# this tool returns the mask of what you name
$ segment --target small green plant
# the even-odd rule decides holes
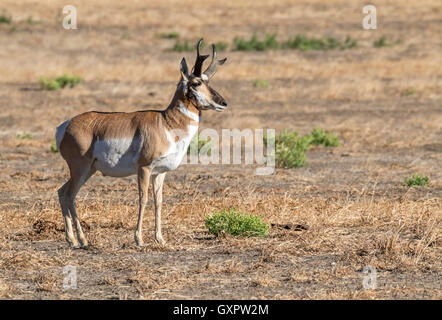
[[[19,134],[16,135],[17,139],[28,140],[32,138],[31,134],[28,132],[24,131],[23,133]]]
[[[225,42],[219,41],[221,42],[216,42],[215,45],[217,51],[224,51],[228,48],[228,44]]]
[[[12,22],[12,17],[9,15],[8,15],[4,10],[0,16],[0,24],[11,24]]]
[[[180,36],[181,35],[177,32],[171,32],[169,33],[161,33],[157,35],[159,38],[166,39],[178,39]]]
[[[275,137],[275,162],[278,167],[287,168],[294,168],[301,167],[307,164],[305,151],[307,151],[310,147],[310,139],[305,137],[300,137],[298,133],[292,130],[283,130],[279,135]]]
[[[325,50],[326,48],[326,44],[324,40],[320,39],[310,38],[311,39],[308,38],[304,35],[298,35],[294,38],[290,38],[286,41],[284,46],[287,48],[292,49],[297,49],[305,51],[312,50]],[[334,42],[333,45],[337,45]]]
[[[204,147],[204,153],[210,156],[211,153],[212,141],[208,139],[201,139],[201,138],[198,132],[192,139],[187,150],[187,154],[191,154],[190,153],[195,150],[198,150],[198,154],[200,154],[202,148]]]
[[[388,43],[385,35],[384,35],[379,38],[379,39],[374,41],[373,44],[374,47],[377,48],[386,47],[391,45],[392,44]]]
[[[332,37],[328,37],[324,39],[309,38],[304,35],[298,35],[294,38],[289,38],[283,45],[284,48],[292,49],[296,49],[304,51],[315,50],[322,50],[339,49],[343,50],[356,47],[357,45],[357,41],[353,39],[348,35],[343,43],[338,40]]]
[[[402,95],[406,96],[410,96],[415,94],[416,93],[415,90],[411,89],[408,89],[402,93],[404,94]]]
[[[314,128],[314,129],[310,135],[306,135],[306,137],[308,137],[310,146],[311,145],[322,145],[326,147],[336,147],[340,145],[339,138],[339,137],[332,134],[333,133],[326,132],[322,129],[318,128]]]
[[[59,83],[62,89],[63,88],[67,86],[68,86],[71,88],[75,87],[78,84],[82,82],[82,78],[79,77],[74,75],[63,75],[60,77],[56,78],[56,79]]]
[[[357,47],[357,40],[353,39],[349,36],[347,36],[343,44],[341,44],[340,49],[343,50]]]
[[[312,133],[301,136],[296,132],[292,130],[282,130],[275,138],[275,163],[277,167],[288,168],[295,168],[304,166],[307,164],[307,160],[305,152],[309,150],[314,145],[321,145],[327,147],[335,147],[340,145],[339,138],[331,133],[325,131],[319,128],[315,128]],[[264,143],[266,146],[267,136],[264,134]]]
[[[67,87],[68,86],[71,88],[75,87],[78,84],[82,82],[82,78],[79,77],[74,75],[66,75],[66,74],[56,78],[46,78],[44,77],[40,78],[40,83],[42,88],[46,90],[56,90]]]
[[[304,35],[298,35],[294,38],[292,37],[283,42],[278,42],[276,33],[271,35],[266,35],[263,40],[259,40],[257,35],[253,35],[249,40],[239,37],[234,37],[234,49],[238,51],[253,51],[251,50],[260,51],[268,50],[289,49],[296,49],[305,51],[312,50],[321,50],[338,49],[342,50],[357,47],[357,42],[348,35],[343,43],[333,37],[321,38],[323,39],[315,38],[309,38]]]
[[[240,211],[237,209],[233,208],[228,210],[216,211],[210,216],[206,216],[206,226],[211,233],[217,236],[223,233],[227,233],[235,236],[256,237],[266,237],[269,233],[269,225],[262,221],[262,217]]]
[[[58,81],[55,79],[41,78],[40,80],[40,84],[43,89],[48,90],[57,90],[61,88],[61,87]]]
[[[28,24],[33,25],[37,23],[38,22],[34,21],[32,16],[29,16],[26,21]]]
[[[54,141],[56,140],[52,141],[50,148],[50,151],[53,153],[58,153],[59,151],[57,147],[56,141]]]
[[[172,49],[172,51],[181,52],[189,51],[193,51],[194,49],[194,47],[190,45],[188,40],[186,40],[182,42],[179,40],[177,40],[174,45]],[[202,49],[203,45],[203,43],[201,46]]]
[[[258,79],[253,81],[253,86],[257,88],[268,88],[269,86],[269,82],[266,80],[262,79]]]
[[[421,174],[415,173],[413,176],[404,180],[403,185],[405,185],[409,187],[416,186],[428,186],[429,182],[429,180],[428,176],[422,176]]]
[[[130,33],[126,32],[124,32],[121,36],[120,38],[123,40],[127,40],[131,39]]]
[[[234,50],[239,51],[259,51],[272,50],[281,49],[281,44],[276,40],[277,34],[273,34],[269,35],[266,35],[263,40],[258,40],[257,35],[253,35],[249,41],[241,37],[234,37]]]

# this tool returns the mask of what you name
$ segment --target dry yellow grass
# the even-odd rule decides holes
[[[0,7],[13,17],[14,33],[10,25],[0,24],[0,239],[0,298],[192,299],[197,298],[270,299],[350,299],[441,298],[442,139],[440,102],[442,98],[441,11],[439,0],[405,3],[401,1],[378,1],[378,31],[366,31],[361,28],[363,1],[223,1],[194,1],[184,6],[178,1],[129,1],[123,6],[120,1],[110,0],[104,4],[77,0],[79,31],[64,31],[60,26],[63,1],[3,1]],[[136,178],[114,179],[97,175],[79,193],[77,205],[92,251],[70,250],[66,245],[56,191],[66,180],[68,169],[59,155],[49,152],[56,124],[87,110],[120,111],[163,108],[169,101],[179,76],[178,65],[183,55],[192,62],[195,54],[169,52],[175,40],[160,39],[156,33],[179,31],[182,38],[193,41],[203,35],[207,41],[232,43],[234,37],[277,32],[282,40],[300,33],[316,37],[331,35],[343,40],[347,34],[360,42],[358,48],[344,51],[306,52],[291,50],[246,53],[227,50],[228,62],[218,73],[212,83],[230,103],[228,112],[203,114],[202,128],[292,128],[306,134],[316,126],[337,132],[344,144],[334,149],[314,149],[307,154],[309,166],[294,170],[277,169],[273,176],[254,176],[254,166],[183,166],[165,178],[164,235],[168,245],[162,248],[153,242],[153,213],[150,207],[145,220],[145,249],[135,248],[133,238],[137,212]],[[273,227],[267,239],[213,238],[204,227],[205,215],[228,206],[262,215],[267,223],[308,225],[308,231]],[[57,76],[73,72],[86,80],[74,89],[51,92],[39,90],[39,77]],[[430,177],[430,187],[409,189],[401,185],[403,179],[418,171]],[[78,289],[64,290],[62,268],[68,264],[78,266]],[[375,266],[378,277],[376,290],[363,290],[363,267]],[[392,41],[402,41],[388,48],[373,49],[372,42],[384,34]],[[252,79],[265,79],[271,85],[266,89],[252,87]],[[31,133],[32,139],[16,138],[25,131]],[[25,23],[31,15],[36,24]]]

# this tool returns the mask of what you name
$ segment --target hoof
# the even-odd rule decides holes
[[[92,250],[91,246],[89,245],[91,244],[87,244],[85,245],[81,245],[80,248],[84,250]]]
[[[166,243],[166,241],[162,238],[157,238],[156,237],[155,242],[160,245],[165,245]]]
[[[139,234],[141,233],[136,232],[134,238],[136,245],[136,246],[141,248],[144,247],[144,243],[142,239],[142,235]]]
[[[146,247],[145,246],[144,242],[139,240],[135,239],[136,246],[140,248]]]
[[[79,242],[73,241],[71,241],[67,240],[68,244],[71,249],[78,249],[80,247],[78,243]]]

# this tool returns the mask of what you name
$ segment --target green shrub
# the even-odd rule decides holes
[[[205,224],[209,231],[213,234],[217,236],[221,233],[227,233],[235,236],[256,237],[266,237],[269,232],[269,225],[263,222],[262,217],[240,211],[234,208],[229,210],[225,209],[219,212],[215,210],[212,216],[207,216]]]
[[[178,39],[180,36],[181,35],[177,32],[171,32],[169,33],[163,33],[156,35],[160,38],[165,39]]]
[[[381,36],[377,41],[376,39],[373,43],[373,46],[377,48],[386,47],[391,45],[392,44],[388,43],[385,35]]]
[[[31,134],[28,132],[25,131],[21,134],[17,134],[16,137],[18,139],[28,140],[32,138]]]
[[[259,88],[268,88],[269,86],[269,82],[266,80],[262,79],[258,79],[253,81],[253,86]]]
[[[334,38],[330,37],[324,38],[326,39],[309,38],[304,35],[298,35],[294,38],[289,38],[283,45],[284,48],[293,49],[298,49],[303,51],[314,50],[321,50],[340,49],[342,50],[357,47],[357,41],[348,36],[346,38],[343,44],[338,40]]]
[[[128,40],[132,38],[131,37],[130,33],[126,32],[125,32],[121,35],[120,39],[124,40]]]
[[[59,151],[56,144],[56,143],[55,139],[54,142],[53,140],[50,147],[50,151],[53,153],[58,153]]]
[[[194,47],[190,45],[188,40],[186,40],[182,42],[179,40],[177,40],[174,45],[172,49],[172,51],[180,52],[189,51],[193,51],[194,49]],[[203,47],[203,43],[202,46],[200,47]]]
[[[12,17],[9,15],[4,11],[3,12],[0,16],[0,24],[11,24],[12,22]]]
[[[29,16],[26,21],[28,24],[33,25],[37,23],[37,21],[34,21],[32,16]]]
[[[408,89],[402,93],[404,94],[402,95],[406,96],[410,96],[415,94],[416,93],[415,90],[411,89]]]
[[[275,137],[275,160],[276,166],[284,168],[295,168],[303,166],[307,164],[305,151],[307,151],[310,147],[309,138],[300,137],[296,131],[283,130],[279,135]]]
[[[357,47],[357,41],[348,36],[346,37],[345,41],[341,43],[340,41],[332,37],[322,38],[324,39],[314,38],[309,38],[304,35],[298,35],[295,37],[290,38],[284,42],[278,42],[276,33],[271,35],[266,35],[263,40],[259,40],[257,35],[253,35],[249,40],[239,37],[234,37],[234,49],[238,51],[251,51],[253,50],[258,51],[284,49],[296,49],[305,51],[312,50],[321,50],[338,49],[342,50]]]
[[[206,146],[207,154],[208,155],[210,156],[211,153],[212,141],[208,139],[201,139],[199,133],[198,132],[192,139],[187,150],[187,154],[191,154],[191,150],[196,150],[197,147],[198,153],[199,154],[201,150],[204,146]]]
[[[308,39],[306,36],[302,35],[298,35],[293,39],[294,38],[289,38],[285,43],[285,47],[291,49],[297,49],[305,51],[310,50],[324,50],[326,49],[326,45],[324,41],[320,39],[316,39],[314,38]]]
[[[347,36],[345,41],[342,45],[341,43],[340,49],[342,50],[346,49],[353,48],[357,47],[357,40],[353,39],[349,36]]]
[[[61,88],[61,86],[60,85],[56,79],[40,78],[40,84],[43,89],[48,90],[57,90]]]
[[[422,176],[421,174],[415,173],[413,176],[404,180],[403,184],[409,187],[416,186],[428,186],[429,182],[429,180],[428,176]]]
[[[340,145],[339,138],[331,133],[327,132],[326,132],[322,129],[318,128],[314,128],[314,129],[310,135],[309,134],[310,142],[309,140],[310,145],[322,145],[326,147],[336,147]]]
[[[301,136],[296,132],[292,130],[285,130],[280,132],[275,138],[275,163],[277,167],[288,168],[294,168],[301,167],[307,164],[307,160],[305,152],[309,150],[314,145],[321,145],[327,147],[335,147],[340,145],[339,138],[331,133],[326,132],[319,128],[315,128],[312,133]],[[264,135],[264,143],[266,146],[267,137],[268,136]]]
[[[82,82],[82,78],[79,77],[74,75],[66,75],[66,74],[56,78],[46,78],[44,77],[40,78],[40,83],[42,88],[46,90],[56,90],[67,87],[68,86],[71,88],[75,87],[78,84]]]
[[[281,47],[280,43],[276,39],[277,34],[270,35],[266,35],[263,40],[258,40],[257,35],[253,35],[249,41],[241,37],[234,37],[234,50],[241,51],[260,51],[280,49]]]
[[[225,42],[219,41],[221,42],[216,42],[215,45],[217,51],[224,51],[228,48],[228,44]]]
[[[74,75],[63,75],[60,77],[56,78],[56,79],[59,83],[61,87],[62,88],[63,88],[69,85],[70,88],[72,88],[76,86],[78,84],[82,82],[82,78],[79,77]]]

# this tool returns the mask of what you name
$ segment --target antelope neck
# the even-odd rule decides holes
[[[165,110],[164,115],[166,122],[171,129],[178,128],[185,128],[190,125],[191,126],[198,126],[201,116],[201,111],[196,108],[189,100],[185,99],[177,99],[172,102],[170,106]]]

